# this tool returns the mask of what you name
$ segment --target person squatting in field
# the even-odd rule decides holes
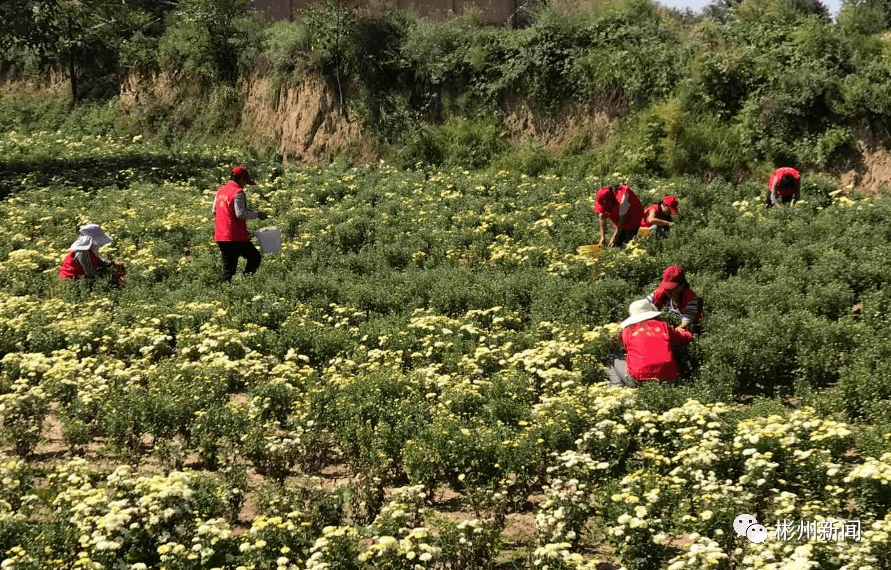
[[[607,217],[616,229],[609,243],[610,247],[621,248],[635,237],[639,231],[644,214],[642,205],[636,194],[625,184],[618,187],[601,187],[597,192],[593,208],[599,216],[600,241],[598,245],[603,248],[605,241],[606,221]]]
[[[661,201],[646,208],[641,223],[641,228],[649,228],[656,235],[660,237],[667,237],[670,229],[674,224],[672,215],[679,215],[678,208],[678,199],[672,195],[667,195]]]
[[[116,284],[120,287],[125,273],[123,264],[117,264],[99,257],[98,252],[101,247],[112,242],[112,238],[107,235],[98,224],[93,223],[82,226],[79,230],[78,238],[69,246],[69,252],[63,261],[59,274],[60,279],[76,279],[83,278],[92,286],[96,279],[107,274],[113,274]]]
[[[794,205],[800,198],[800,174],[796,169],[789,167],[783,167],[775,170],[769,179],[769,189],[766,200],[767,207],[791,203]]]
[[[683,268],[677,265],[671,265],[663,272],[662,281],[655,291],[646,297],[647,301],[653,303],[656,308],[661,310],[667,304],[670,312],[681,317],[680,329],[694,329],[694,332],[700,332],[704,316],[703,311],[703,301],[690,287]]]
[[[691,343],[694,335],[689,331],[674,327],[658,318],[663,314],[649,301],[645,299],[633,302],[629,308],[629,317],[621,323],[622,330],[621,337],[625,352],[625,356],[617,356],[607,368],[607,374],[610,386],[624,386],[637,387],[643,382],[654,381],[671,382],[679,377],[679,367],[673,352],[673,347]]]
[[[248,210],[246,203],[246,197],[243,189],[247,185],[256,185],[244,166],[237,166],[231,170],[231,180],[217,190],[212,209],[215,219],[215,229],[214,240],[220,249],[222,257],[222,279],[226,282],[230,282],[236,272],[239,258],[244,257],[247,262],[242,274],[247,275],[253,274],[260,266],[263,257],[250,240],[246,220],[253,219],[265,220],[269,216],[266,212]]]

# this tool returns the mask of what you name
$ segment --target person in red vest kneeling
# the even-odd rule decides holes
[[[775,170],[769,180],[769,190],[766,202],[767,207],[784,204],[797,202],[800,198],[800,174],[796,169],[789,167],[783,167]]]
[[[666,195],[659,203],[651,205],[644,210],[644,215],[641,221],[641,227],[645,228],[649,228],[658,236],[663,237],[667,237],[669,230],[674,224],[672,215],[678,215],[678,199],[672,195]]]
[[[217,191],[212,210],[215,217],[215,230],[214,239],[221,251],[223,268],[222,275],[223,281],[229,282],[235,274],[239,258],[244,257],[247,261],[243,274],[248,275],[255,273],[262,261],[262,255],[250,241],[246,220],[253,219],[265,220],[269,216],[265,212],[248,210],[243,188],[247,185],[254,185],[255,183],[244,166],[236,166],[231,173],[231,180]]]
[[[621,323],[622,329],[621,337],[626,353],[625,358],[616,358],[607,370],[610,386],[626,386],[637,387],[641,382],[656,381],[673,381],[678,378],[679,368],[673,353],[673,346],[688,344],[693,341],[692,333],[683,329],[675,328],[658,318],[662,313],[650,302],[644,299],[633,302],[629,308],[629,317]]]
[[[92,286],[96,279],[105,274],[113,274],[117,287],[121,286],[125,272],[124,265],[100,258],[98,254],[99,248],[112,242],[112,238],[107,235],[98,224],[91,223],[83,226],[79,230],[79,237],[71,244],[68,254],[63,261],[59,274],[60,279],[76,279],[83,278]]]
[[[654,304],[656,308],[661,310],[667,303],[669,311],[681,317],[680,329],[686,329],[695,328],[697,332],[701,327],[704,316],[702,299],[691,289],[685,275],[683,268],[677,265],[671,265],[663,273],[662,281],[655,291],[645,299]]]
[[[616,229],[610,241],[608,246],[621,248],[635,237],[640,229],[643,216],[643,207],[637,195],[626,185],[622,185],[617,188],[613,187],[601,187],[596,194],[594,209],[599,216],[600,241],[599,245],[603,248],[605,241],[605,224],[607,217]]]

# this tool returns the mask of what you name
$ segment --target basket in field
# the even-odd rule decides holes
[[[582,245],[577,248],[578,255],[583,256],[598,256],[601,252],[601,247],[598,245]]]

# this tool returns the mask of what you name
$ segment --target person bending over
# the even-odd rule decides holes
[[[99,257],[98,252],[101,247],[112,242],[112,238],[107,235],[98,224],[93,223],[82,226],[79,230],[78,238],[69,246],[69,252],[63,261],[59,274],[60,279],[83,279],[92,286],[96,279],[106,274],[114,274],[117,286],[121,285],[124,274],[124,266]]]
[[[618,187],[601,187],[596,194],[594,209],[599,216],[599,223],[600,237],[599,246],[603,247],[605,243],[606,219],[610,220],[616,229],[608,245],[612,247],[621,248],[635,237],[640,229],[643,216],[643,207],[638,197],[626,184]]]
[[[673,352],[675,346],[687,344],[693,341],[693,334],[686,330],[674,327],[659,319],[662,313],[649,301],[645,299],[633,302],[629,308],[629,317],[621,323],[622,329],[621,337],[625,352],[625,358],[617,357],[607,369],[610,386],[623,386],[638,387],[641,383],[650,381],[673,382],[679,377],[679,367]]]
[[[655,291],[646,298],[660,310],[667,305],[670,312],[681,317],[680,329],[689,329],[693,327],[699,330],[704,317],[702,300],[690,287],[685,275],[685,271],[679,265],[671,265],[663,273],[662,281]]]
[[[766,201],[767,207],[791,203],[793,206],[800,198],[800,175],[798,171],[790,167],[783,167],[774,171],[769,180],[769,190]]]

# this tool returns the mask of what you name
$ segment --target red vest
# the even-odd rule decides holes
[[[788,188],[777,188],[776,191],[778,196],[786,197],[794,195],[798,189],[800,184],[800,174],[796,169],[789,167],[783,167],[774,171],[769,180],[769,191],[774,188],[774,184],[779,182],[785,174],[791,174],[795,180],[795,186]]]
[[[641,227],[648,227],[652,224],[648,220],[651,212],[655,212],[655,218],[664,221],[672,221],[671,217],[670,215],[666,216],[662,211],[660,207],[661,203],[660,203],[649,206],[645,209],[643,217],[641,220]]]
[[[625,230],[634,229],[640,227],[644,212],[641,202],[634,192],[626,185],[621,185],[616,193],[616,203],[612,206],[607,214],[614,226],[618,227],[620,205],[627,193],[628,195],[630,207],[625,216],[623,227],[621,229]]]
[[[245,242],[250,241],[246,221],[236,217],[234,205],[235,197],[244,190],[234,181],[230,181],[219,189],[215,198],[215,229],[214,242]]]
[[[693,340],[692,332],[676,329],[665,322],[652,319],[626,327],[622,332],[622,338],[627,354],[626,361],[628,374],[637,381],[660,380],[673,380],[677,378],[679,370],[672,351],[674,345],[687,344]]]
[[[58,276],[63,279],[73,279],[81,277],[85,274],[85,270],[74,258],[75,251],[70,251],[63,262]],[[94,270],[97,270],[99,265],[99,257],[89,250],[89,257]]]

